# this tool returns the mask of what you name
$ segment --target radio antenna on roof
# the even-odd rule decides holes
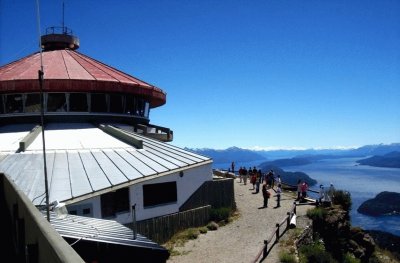
[[[62,26],[64,33],[63,31],[64,35],[66,32],[64,31],[66,31],[64,22],[64,18],[65,10],[64,11],[65,7],[64,2],[63,0],[62,7]]]

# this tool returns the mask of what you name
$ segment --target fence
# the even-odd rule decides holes
[[[211,205],[205,206],[193,209],[164,216],[153,218],[147,220],[137,221],[136,226],[137,232],[145,236],[158,243],[164,243],[170,239],[174,234],[185,229],[192,227],[197,227],[206,225],[209,222]],[[127,225],[131,228],[131,223]]]
[[[270,235],[268,239],[264,240],[264,245],[263,247],[257,255],[254,261],[254,262],[258,262],[261,256],[261,261],[266,258],[268,254],[274,245],[278,242],[280,238],[286,231],[290,226],[290,222],[292,218],[296,213],[296,207],[297,205],[295,201],[290,211],[286,213],[288,214],[287,215],[280,223],[276,223],[275,229],[274,230]],[[282,226],[284,226],[284,229],[281,229]]]
[[[234,180],[229,178],[225,178],[227,179],[222,179],[210,181],[207,181],[180,207],[180,211],[184,211],[198,207],[206,205],[211,205],[213,208],[228,207],[232,209],[236,209],[236,205],[234,193]]]

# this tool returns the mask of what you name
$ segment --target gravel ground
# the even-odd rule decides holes
[[[252,185],[239,183],[239,179],[235,179],[234,186],[236,203],[240,216],[232,222],[220,228],[216,231],[209,231],[205,234],[201,234],[197,239],[188,241],[181,247],[174,248],[182,254],[177,256],[172,256],[168,259],[167,263],[199,263],[203,262],[212,263],[231,262],[245,263],[260,262],[261,258],[256,259],[263,247],[264,240],[268,238],[274,230],[276,223],[280,223],[291,209],[294,199],[291,194],[284,191],[281,197],[281,207],[275,209],[276,203],[276,197],[270,196],[268,208],[262,208],[263,200],[261,191],[256,195],[252,189]],[[267,258],[261,262],[272,263],[279,262],[279,246],[277,243],[269,253]],[[297,206],[297,216],[299,219],[303,218],[310,206]],[[276,192],[271,191],[273,195]]]

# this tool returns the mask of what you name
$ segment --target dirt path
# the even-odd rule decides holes
[[[263,202],[261,191],[257,194],[253,194],[252,185],[240,183],[238,178],[234,181],[235,193],[235,197],[240,217],[227,225],[220,228],[216,231],[209,231],[205,234],[200,235],[197,239],[188,241],[184,246],[174,248],[181,253],[181,255],[169,257],[168,263],[191,263],[196,262],[213,263],[230,262],[246,263],[259,262],[255,259],[263,247],[264,240],[268,238],[274,229],[276,223],[280,223],[290,210],[294,201],[292,195],[284,192],[281,199],[281,207],[275,209],[276,203],[276,197],[271,197],[268,208],[262,208]],[[279,246],[277,243],[263,262],[272,263],[279,262]],[[297,216],[304,216],[309,206],[297,206]]]

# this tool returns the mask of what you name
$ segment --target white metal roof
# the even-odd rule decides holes
[[[105,190],[116,187],[122,184],[131,184],[157,176],[173,173],[179,170],[211,162],[210,158],[182,149],[172,145],[130,132],[123,131],[136,139],[143,141],[143,149],[138,149],[121,141],[90,124],[60,124],[45,128],[47,174],[49,189],[49,201],[72,202],[76,198],[93,194],[100,190]],[[36,205],[44,204],[45,196],[43,160],[41,137],[40,133],[25,152],[17,152],[0,154],[0,172],[3,172],[13,180],[18,186],[32,201]],[[2,140],[3,133],[0,133],[0,140]]]

